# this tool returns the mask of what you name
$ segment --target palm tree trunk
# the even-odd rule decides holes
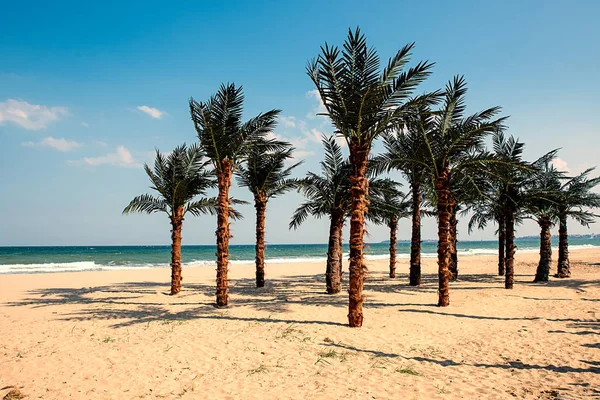
[[[341,228],[340,219],[342,219],[342,215],[337,211],[333,211],[331,215],[328,248],[326,275],[326,289],[328,294],[338,294],[341,290],[341,257],[340,246]]]
[[[217,306],[227,306],[228,302],[228,258],[229,254],[228,250],[230,237],[229,216],[229,190],[231,185],[232,171],[232,165],[230,159],[226,158],[221,161],[219,170],[217,170],[218,195],[217,214],[217,228],[216,232],[217,242],[217,268],[216,291],[216,302]]]
[[[255,261],[256,267],[256,287],[260,288],[264,287],[265,277],[265,266],[264,262],[265,242],[265,214],[267,202],[266,196],[263,195],[259,196],[255,196],[256,222],[256,243],[255,247],[256,255]]]
[[[558,271],[555,277],[560,278],[567,278],[571,276],[569,256],[568,243],[567,220],[566,215],[561,215],[559,225],[559,238]]]
[[[350,234],[349,296],[349,309],[348,318],[350,327],[361,327],[363,320],[362,306],[364,301],[363,290],[366,268],[364,263],[363,244],[363,240],[365,217],[368,205],[368,201],[366,197],[368,194],[367,163],[368,155],[370,149],[368,145],[363,145],[355,143],[350,143],[350,163],[352,167],[352,173],[350,178],[352,199],[351,211]]]
[[[345,216],[340,219],[339,228],[339,244],[338,251],[339,251],[338,255],[340,266],[339,270],[340,278],[340,285],[343,280],[343,229]]]
[[[534,282],[548,282],[549,278],[552,251],[551,244],[551,235],[550,228],[552,224],[550,218],[546,216],[542,216],[538,222],[541,230],[540,233],[540,258],[535,277]]]
[[[449,279],[454,282],[458,277],[458,270],[457,247],[457,220],[456,216],[457,208],[456,202],[452,198],[451,212],[449,229],[450,247],[450,259],[449,272],[450,274]]]
[[[420,182],[412,182],[412,226],[411,245],[410,264],[409,281],[411,286],[419,286],[421,283],[421,217],[421,208]]]
[[[506,242],[505,235],[505,218],[503,212],[500,217],[497,222],[498,222],[498,275],[502,277],[505,273],[505,240]]]
[[[182,273],[181,258],[182,229],[184,208],[183,206],[179,206],[171,217],[172,230],[171,231],[172,246],[171,257],[171,290],[170,295],[177,295],[181,290]]]
[[[452,210],[450,187],[450,172],[446,167],[436,179],[436,184],[435,188],[438,199],[437,205],[438,217],[438,275],[439,281],[438,298],[438,306],[444,307],[449,305],[449,269],[451,254],[450,229],[450,221]]]
[[[518,189],[512,184],[508,186],[507,193],[507,197],[505,201],[505,235],[506,245],[505,249],[506,253],[505,260],[505,289],[513,289],[514,281],[514,256],[515,252],[514,237],[515,229],[514,229],[516,209],[515,209],[514,200],[518,193]]]
[[[398,222],[396,218],[394,218],[389,222],[388,226],[390,229],[390,242],[389,246],[390,258],[390,263],[389,265],[390,269],[389,274],[390,278],[395,278],[396,274],[395,275],[396,267],[396,257],[397,235],[397,228]]]

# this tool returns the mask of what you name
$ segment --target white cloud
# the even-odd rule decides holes
[[[292,116],[286,117],[288,116],[281,116],[279,119],[280,121],[285,127],[294,128],[296,127],[296,118]]]
[[[305,94],[306,97],[314,100],[315,104],[312,111],[307,114],[307,118],[314,119],[318,117],[325,118],[324,116],[320,116],[316,114],[322,114],[327,112],[326,108],[321,98],[318,89],[313,90],[309,91]]]
[[[108,147],[108,144],[106,142],[97,140],[94,140],[93,142],[94,144],[99,146],[102,147]]]
[[[88,126],[89,128],[89,124],[85,122],[82,121],[80,124],[82,125],[80,126],[83,126],[87,128]]]
[[[82,146],[82,144],[72,140],[61,138],[45,137],[41,141],[36,143],[32,142],[28,142],[22,143],[23,146],[30,147],[47,147],[63,152],[68,152],[76,149]]]
[[[560,171],[569,172],[569,168],[567,162],[559,158],[554,158],[551,163],[555,166],[554,167]]]
[[[156,119],[161,119],[162,117],[165,113],[161,111],[156,108],[149,107],[145,105],[141,105],[143,106],[138,106],[137,109],[147,114],[153,118]]]
[[[92,166],[108,165],[112,166],[128,168],[140,168],[142,165],[134,159],[131,153],[123,146],[118,146],[115,152],[102,156],[90,158],[87,157],[77,161],[70,161],[69,163],[73,165],[80,165],[82,164]]]
[[[5,122],[9,122],[30,130],[40,130],[45,128],[51,123],[59,120],[60,118],[69,115],[67,107],[49,107],[42,105],[34,105],[22,100],[9,99],[5,102],[0,102],[0,125]]]
[[[296,150],[293,152],[292,159],[292,160],[297,161],[305,159],[305,158],[313,156],[315,153],[311,151],[301,150]]]

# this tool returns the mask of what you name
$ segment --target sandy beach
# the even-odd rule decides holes
[[[399,278],[389,279],[386,275],[387,261],[370,261],[366,291],[364,328],[347,328],[347,292],[332,296],[325,294],[323,263],[267,265],[267,283],[264,289],[254,289],[253,266],[231,266],[230,273],[231,306],[225,309],[214,308],[214,270],[210,268],[185,268],[182,294],[168,297],[169,270],[161,269],[0,276],[0,388],[14,386],[30,399],[132,399],[136,398],[233,399],[480,399],[600,399],[600,249],[574,250],[571,256],[573,279],[532,284],[538,254],[517,254],[515,290],[503,290],[503,277],[497,277],[495,256],[462,257],[459,264],[460,280],[451,284],[451,306],[436,308],[436,259],[423,259],[424,284],[416,289],[407,285],[407,260],[398,261]],[[0,391],[1,399],[11,388]]]

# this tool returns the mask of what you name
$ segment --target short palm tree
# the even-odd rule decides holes
[[[463,77],[455,77],[446,87],[444,103],[439,111],[433,113],[426,110],[420,111],[420,118],[414,122],[416,128],[427,142],[426,151],[421,158],[407,160],[418,163],[423,166],[435,192],[438,220],[438,259],[439,295],[438,306],[449,306],[449,287],[451,252],[450,222],[455,204],[455,196],[452,191],[452,181],[461,181],[467,184],[476,184],[478,180],[470,179],[498,162],[497,158],[484,151],[484,141],[487,136],[503,128],[502,124],[505,118],[493,119],[500,111],[499,107],[490,108],[469,116],[464,116],[465,107],[466,83]]]
[[[576,176],[569,178],[561,186],[557,201],[557,205],[559,226],[558,270],[555,277],[564,278],[571,276],[568,246],[568,240],[567,221],[570,216],[584,226],[588,226],[593,223],[598,215],[594,214],[591,210],[596,208],[600,208],[600,194],[591,192],[593,188],[600,184],[600,177],[590,178],[587,176],[596,168],[590,168]]]
[[[229,192],[233,173],[248,156],[255,146],[262,146],[264,151],[276,150],[285,147],[283,143],[273,140],[267,140],[267,136],[275,127],[279,110],[272,110],[251,119],[246,122],[242,122],[242,115],[244,98],[242,87],[237,87],[233,84],[222,85],[216,94],[212,96],[205,102],[198,102],[192,98],[189,103],[191,116],[202,148],[214,167],[217,178],[218,195],[217,202],[217,228],[216,232],[217,258],[216,301],[217,306],[226,306],[228,302],[228,264],[230,231],[229,220],[229,211],[230,207]]]
[[[354,32],[350,30],[342,51],[335,46],[325,45],[321,47],[321,54],[307,65],[307,73],[315,85],[337,135],[344,137],[347,141],[350,154],[351,176],[351,191],[352,197],[350,231],[349,327],[362,327],[363,315],[363,290],[366,267],[364,263],[363,238],[369,181],[367,177],[367,162],[373,141],[383,133],[392,130],[415,103],[428,101],[429,96],[421,97],[408,101],[414,90],[429,74],[432,63],[421,63],[403,72],[404,67],[408,63],[413,44],[408,45],[401,49],[389,61],[386,67],[380,73],[380,60],[375,50],[367,46],[366,39],[357,28]]]
[[[507,208],[514,208],[514,204],[508,204],[507,187],[521,180],[524,175],[523,171],[514,168],[512,164],[522,163],[522,155],[524,148],[524,144],[512,136],[506,137],[503,132],[496,132],[493,136],[493,152],[499,159],[507,161],[507,165],[496,165],[497,175],[491,177],[481,191],[482,196],[468,208],[473,214],[468,225],[469,233],[476,226],[480,229],[484,229],[489,221],[497,223],[498,245],[498,276],[504,276],[508,249],[513,249],[514,256],[514,227],[521,219],[512,213],[510,217],[512,229],[510,231],[510,243],[507,243],[507,229],[506,225],[507,215]],[[511,260],[511,270],[513,265]]]
[[[238,184],[249,189],[254,197],[254,204],[256,211],[256,286],[264,288],[265,276],[264,254],[265,248],[265,214],[268,201],[298,187],[299,180],[290,178],[293,169],[300,165],[300,162],[286,167],[285,163],[292,158],[293,147],[289,146],[287,148],[276,151],[264,153],[259,147],[251,151],[245,163],[241,164],[236,172]]]
[[[536,272],[534,282],[547,282],[549,279],[550,267],[552,257],[551,236],[551,230],[558,218],[558,204],[562,182],[565,177],[563,173],[559,171],[551,164],[548,161],[530,182],[523,195],[525,208],[530,218],[534,219],[538,224],[540,228],[540,258]]]
[[[172,244],[171,259],[171,296],[179,293],[181,289],[182,274],[181,259],[182,226],[186,213],[197,215],[209,213],[214,214],[216,210],[216,201],[205,197],[195,200],[197,196],[203,196],[207,190],[215,186],[214,180],[211,173],[206,169],[208,163],[203,159],[204,155],[201,148],[195,144],[187,148],[185,144],[178,147],[168,155],[163,155],[157,149],[153,170],[145,163],[144,168],[152,184],[151,189],[158,191],[158,196],[146,194],[135,197],[124,210],[122,214],[128,214],[134,212],[143,212],[148,213],[163,212],[167,214],[170,220],[172,228],[171,233]]]
[[[412,223],[409,280],[410,286],[419,286],[421,282],[421,220],[422,190],[425,169],[420,162],[413,162],[409,160],[418,160],[424,153],[426,144],[418,129],[409,129],[409,127],[415,128],[416,125],[407,124],[393,134],[383,134],[383,140],[385,152],[374,158],[374,167],[381,171],[389,171],[393,169],[401,171],[410,186],[411,194],[411,211]]]
[[[380,191],[374,195],[369,197],[370,206],[366,218],[380,225],[386,225],[389,229],[390,233],[389,248],[390,257],[389,266],[389,278],[395,278],[396,264],[397,236],[398,220],[409,217],[412,213],[411,206],[413,202],[406,200],[405,194],[399,190],[400,184],[390,179],[380,179]]]
[[[330,221],[326,273],[326,286],[328,294],[335,294],[341,292],[342,260],[342,230],[349,211],[352,199],[350,193],[350,165],[343,157],[341,148],[333,136],[329,137],[323,136],[322,141],[325,151],[325,158],[321,163],[321,176],[310,171],[306,177],[299,181],[299,190],[308,199],[295,210],[289,225],[290,229],[296,229],[311,215],[317,218],[328,217]]]
[[[499,228],[499,236],[504,235],[503,245],[504,249],[503,256],[499,254],[499,263],[504,260],[504,266],[499,264],[499,274],[505,273],[505,289],[512,289],[514,285],[514,258],[516,247],[514,243],[515,237],[515,226],[525,219],[527,198],[524,194],[524,189],[532,185],[538,173],[543,170],[544,166],[556,156],[557,150],[552,150],[531,163],[524,161],[522,157],[524,146],[517,138],[504,136],[500,131],[493,136],[493,153],[501,162],[494,167],[495,174],[490,177],[489,186],[492,192],[489,198],[496,199],[500,208],[496,210]],[[492,209],[495,204],[491,204]]]

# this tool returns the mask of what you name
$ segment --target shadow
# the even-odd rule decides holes
[[[544,370],[559,373],[600,373],[600,367],[596,367],[582,368],[563,365],[559,366],[551,364],[546,365],[530,364],[524,363],[520,361],[509,361],[505,364],[468,363],[464,362],[458,363],[453,360],[440,360],[424,357],[401,357],[405,359],[422,362],[427,362],[446,367],[451,366],[469,366],[483,368],[491,368],[513,370]],[[582,361],[588,363],[590,362]]]
[[[348,325],[336,322],[315,320],[301,320],[285,318],[243,317],[232,316],[228,314],[227,308],[218,309],[211,305],[175,312],[171,312],[165,308],[153,306],[149,307],[139,307],[136,309],[122,309],[116,310],[98,309],[92,309],[66,314],[60,319],[64,321],[79,321],[96,320],[127,319],[127,321],[119,322],[110,325],[111,328],[118,328],[127,327],[140,324],[145,325],[155,322],[163,323],[167,321],[175,322],[202,319],[270,323],[303,324],[313,324],[339,326],[345,327]]]
[[[516,318],[510,317],[500,317],[490,316],[472,315],[462,314],[447,312],[443,312],[427,310],[409,309],[401,309],[400,312],[417,313],[430,314],[434,315],[449,316],[460,318],[476,319],[487,320],[501,320],[505,321],[518,320],[540,320],[545,319],[540,317],[525,317],[521,318],[517,317]]]
[[[352,346],[341,343],[328,343],[326,346],[339,348],[348,350],[356,352],[372,354],[374,356],[379,357],[396,358],[401,356],[394,353],[387,353],[379,351],[370,350],[362,349]]]
[[[169,296],[165,291],[167,282],[134,281],[101,286],[78,288],[51,288],[30,290],[23,300],[4,304],[13,307],[49,307],[67,304],[79,305],[83,308],[73,313],[59,316],[66,320],[115,319],[126,319],[130,321],[114,323],[114,327],[127,326],[167,320],[216,319],[281,323],[316,324],[346,326],[340,323],[325,321],[292,319],[286,316],[296,304],[318,307],[324,306],[339,308],[345,312],[347,305],[347,295],[345,291],[335,295],[328,295],[325,291],[325,281],[324,274],[310,275],[297,275],[267,280],[264,288],[256,288],[254,278],[230,280],[231,308],[223,310],[214,308],[214,285],[185,282],[182,292],[176,296]],[[410,286],[406,277],[391,279],[384,273],[371,273],[365,283],[364,290],[367,297],[365,308],[396,308],[400,312],[427,315],[436,315],[478,320],[496,320],[501,321],[520,320],[525,321],[544,319],[540,317],[506,317],[460,314],[437,308],[435,302],[438,281],[437,274],[422,274],[422,286]],[[493,274],[468,274],[459,276],[459,280],[451,283],[451,290],[457,292],[467,290],[502,289],[504,277]],[[414,296],[420,293],[432,293],[431,302],[423,303],[412,302],[400,303],[378,301],[377,293],[389,293]],[[596,334],[599,329],[597,321],[547,319],[556,322],[571,322],[566,327],[580,330],[579,332],[551,331],[555,333]],[[269,313],[269,318],[258,317],[245,318],[226,315],[228,310],[247,307],[257,311]],[[552,284],[580,288],[599,284],[594,281],[559,280]],[[521,275],[529,279],[531,275]],[[279,314],[274,319],[272,314]]]
[[[582,345],[583,347],[594,348],[600,349],[600,343],[596,343],[594,344],[584,344]]]

